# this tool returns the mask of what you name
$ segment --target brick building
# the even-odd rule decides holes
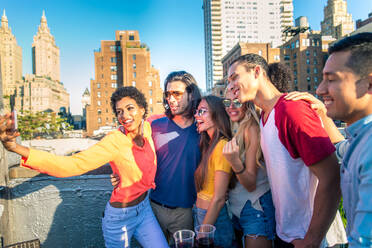
[[[223,97],[225,86],[226,88],[228,69],[232,61],[240,56],[245,54],[252,53],[260,55],[265,58],[268,63],[280,62],[280,49],[271,47],[270,43],[249,43],[239,42],[222,58],[223,72],[223,79],[216,84],[215,85],[212,90],[212,94]]]
[[[317,87],[322,80],[322,70],[327,57],[327,52],[329,44],[335,40],[329,36],[322,36],[319,31],[313,31],[309,32],[299,33],[281,46],[281,62],[290,67],[293,72],[294,80],[292,85],[288,86],[290,90],[306,91],[315,94]]]
[[[160,84],[159,71],[151,65],[150,55],[150,51],[148,47],[139,40],[139,31],[115,31],[115,40],[105,41],[101,41],[101,46],[99,50],[94,51],[95,63],[95,79],[92,79],[90,85],[90,94],[91,98],[90,105],[87,106],[87,134],[92,135],[94,130],[98,130],[101,127],[106,126],[117,127],[117,122],[115,116],[110,105],[110,97],[117,87],[124,86],[135,86],[144,93],[148,102],[148,111],[149,115],[163,113],[162,97],[163,93]]]

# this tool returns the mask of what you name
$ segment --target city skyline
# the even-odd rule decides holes
[[[84,91],[89,85],[90,79],[94,79],[94,50],[99,48],[101,40],[113,40],[113,33],[117,30],[138,30],[141,34],[141,41],[150,47],[152,64],[160,71],[161,86],[168,73],[175,70],[185,70],[194,75],[201,89],[205,90],[204,31],[202,1],[174,0],[155,1],[151,0],[129,1],[113,1],[105,2],[97,0],[90,1],[88,5],[78,1],[68,0],[59,2],[42,0],[37,1],[18,0],[20,1],[4,0],[0,6],[1,14],[5,8],[11,31],[15,35],[18,45],[22,47],[23,67],[23,75],[32,73],[31,45],[44,9],[51,33],[55,38],[57,45],[60,49],[61,61],[61,80],[70,94],[71,110],[72,114],[81,114],[81,97]],[[301,16],[307,16],[312,30],[320,30],[320,23],[323,19],[323,9],[326,4],[327,0],[313,2],[294,0],[294,18]],[[372,0],[356,0],[348,2],[348,12],[352,14],[353,20],[366,19],[372,10]]]

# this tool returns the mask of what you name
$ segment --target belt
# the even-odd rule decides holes
[[[131,207],[136,205],[143,201],[146,197],[147,193],[147,191],[141,195],[137,198],[130,202],[110,202],[110,205],[115,208],[120,208]]]
[[[160,203],[155,200],[151,199],[152,202],[165,208],[171,209],[175,209],[179,207],[169,206],[165,204]]]

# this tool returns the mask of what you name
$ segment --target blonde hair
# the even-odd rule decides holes
[[[249,128],[250,126],[255,125],[259,126],[259,112],[252,101],[248,101],[250,102],[243,103],[242,108],[244,112],[244,117],[239,123],[235,123],[230,120],[233,133],[239,147],[239,157],[242,162],[245,162],[245,145],[244,138],[245,130]],[[263,158],[262,151],[260,145],[260,140],[258,140],[259,146],[257,150],[256,157],[256,162],[257,166],[261,167],[264,165],[262,164]],[[228,92],[233,89],[228,87],[225,90],[225,98]]]
[[[243,104],[242,108],[245,108],[245,112],[244,117],[239,123],[238,125],[239,125],[235,135],[234,136],[236,140],[239,147],[239,156],[242,162],[246,161],[245,160],[245,146],[244,137],[245,131],[253,125],[255,125],[259,126],[259,119],[258,114],[256,111],[255,105],[251,102],[248,102]],[[257,166],[263,166],[262,162],[263,160],[262,150],[261,149],[259,140],[258,139],[259,146],[256,153],[256,162]]]

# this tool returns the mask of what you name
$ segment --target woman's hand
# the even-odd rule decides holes
[[[120,178],[119,175],[115,174],[111,174],[110,177],[111,183],[114,188],[118,187],[120,182]]]
[[[9,151],[14,151],[17,145],[16,142],[16,138],[20,135],[13,127],[14,124],[12,119],[11,114],[6,114],[2,116],[0,116],[0,139],[4,147]]]
[[[307,92],[301,92],[295,91],[287,94],[284,98],[287,100],[291,100],[295,101],[300,100],[304,100],[310,103],[311,108],[317,112],[319,116],[320,115],[326,115],[327,110],[323,102],[311,94]]]
[[[235,136],[232,140],[225,144],[225,145],[222,152],[225,157],[229,162],[232,166],[238,162],[239,161],[240,163],[239,152],[239,147],[236,141]]]

